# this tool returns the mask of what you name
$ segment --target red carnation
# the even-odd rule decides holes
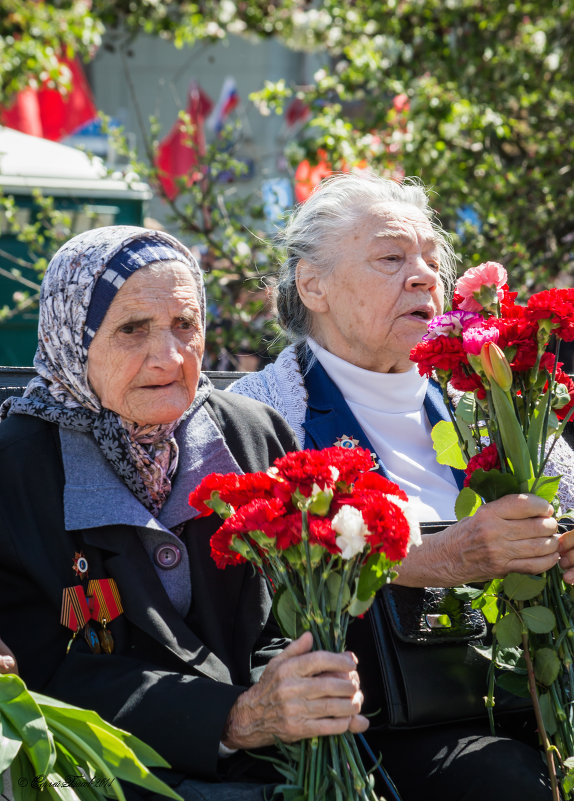
[[[462,341],[457,337],[439,336],[433,339],[420,342],[411,350],[410,360],[416,363],[420,374],[424,376],[430,377],[434,368],[450,372],[460,363],[468,364],[468,360],[462,346]]]
[[[574,288],[554,288],[534,294],[529,298],[527,306],[529,315],[535,320],[550,319],[555,326],[552,331],[555,336],[566,341],[574,341]]]
[[[357,493],[362,490],[375,490],[386,494],[395,496],[406,502],[408,499],[407,494],[395,483],[386,478],[377,472],[371,471],[360,476],[356,481],[354,485],[354,492]]]
[[[368,542],[374,552],[384,552],[390,561],[398,561],[406,557],[410,535],[410,527],[402,511],[398,506],[387,499],[383,494],[373,493],[371,500],[361,511],[364,520],[369,530]]]
[[[450,382],[452,387],[457,390],[462,392],[471,391],[476,391],[477,398],[482,399],[486,398],[486,393],[480,375],[471,370],[471,368],[462,364],[457,364],[453,370]]]
[[[271,496],[276,480],[266,473],[261,472],[241,475],[231,473],[225,475],[213,473],[205,477],[194,491],[189,495],[189,504],[198,510],[201,517],[210,515],[213,511],[205,502],[210,500],[214,492],[218,493],[221,500],[235,507],[240,506],[256,498]]]
[[[480,452],[469,459],[469,461],[465,470],[466,476],[464,480],[464,487],[469,486],[472,474],[475,470],[480,469],[486,471],[501,468],[498,452],[495,444],[491,443]]]

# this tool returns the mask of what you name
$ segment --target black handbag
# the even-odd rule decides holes
[[[475,648],[489,644],[489,629],[483,614],[445,588],[413,588],[390,584],[380,591],[365,618],[349,628],[348,645],[358,655],[362,689],[366,699],[362,708],[371,718],[371,728],[398,729],[417,728],[486,718],[487,673],[490,661]],[[495,695],[495,709],[497,713],[530,709],[530,701],[497,688]],[[444,524],[422,525],[425,534],[444,528]]]

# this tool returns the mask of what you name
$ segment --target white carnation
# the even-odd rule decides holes
[[[418,517],[412,504],[394,495],[388,495],[388,500],[398,506],[402,511],[409,526],[409,538],[408,551],[412,545],[418,546],[422,544],[422,539]]]
[[[336,537],[336,545],[340,549],[342,558],[348,560],[362,552],[366,545],[366,536],[368,531],[360,511],[350,505],[344,505],[337,513],[334,517],[331,523],[333,529],[339,536]]]

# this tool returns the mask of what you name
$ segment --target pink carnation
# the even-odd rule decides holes
[[[499,303],[504,299],[504,286],[507,280],[507,271],[501,264],[494,262],[486,262],[474,268],[470,268],[459,278],[455,286],[455,292],[459,297],[458,308],[470,312],[479,312],[483,310],[483,306],[475,299],[475,293],[479,292],[482,286],[496,286]]]
[[[497,329],[493,328],[485,328],[471,327],[462,332],[462,342],[464,351],[468,354],[479,355],[483,345],[487,342],[497,342],[499,337],[499,333]]]
[[[480,315],[466,311],[459,310],[447,312],[434,318],[430,322],[428,326],[428,333],[423,336],[423,340],[428,340],[433,339],[439,336],[459,336],[464,329],[482,323],[482,318]]]

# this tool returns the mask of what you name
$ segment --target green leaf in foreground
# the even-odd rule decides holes
[[[528,629],[533,632],[541,634],[550,632],[556,624],[556,620],[553,612],[545,606],[533,606],[524,608],[521,613],[522,618]]]
[[[469,517],[473,516],[482,504],[482,498],[474,490],[469,487],[463,487],[456,499],[455,504],[455,515],[457,520],[460,520],[465,517]]]
[[[446,421],[439,421],[433,428],[431,434],[433,445],[437,455],[437,461],[441,464],[447,465],[459,469],[466,469],[466,462],[462,454],[461,449],[454,425],[450,422]]]
[[[546,686],[550,686],[556,679],[560,671],[561,663],[556,653],[553,649],[545,647],[537,650],[534,659],[534,667],[536,679]]]
[[[499,644],[503,647],[511,647],[518,646],[522,641],[522,624],[515,612],[509,612],[496,623],[494,629]]]
[[[529,575],[518,573],[510,573],[504,578],[503,585],[504,592],[511,599],[521,601],[530,600],[541,594],[546,584],[546,577],[537,575]]]

